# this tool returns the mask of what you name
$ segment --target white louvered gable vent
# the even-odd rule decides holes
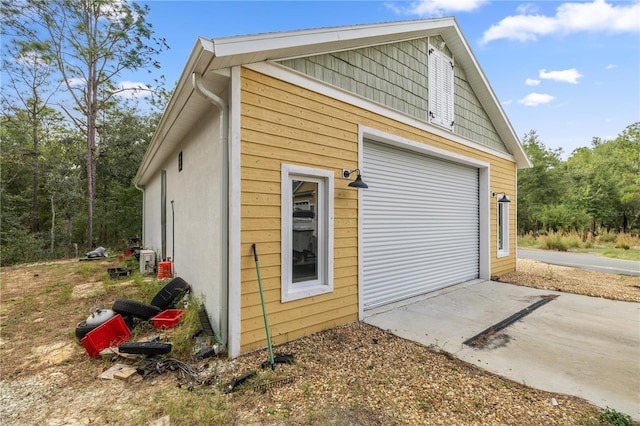
[[[430,45],[429,48],[429,64],[428,68],[429,94],[428,104],[429,112],[429,122],[452,131],[454,123],[454,68],[453,59],[448,57],[439,50]]]

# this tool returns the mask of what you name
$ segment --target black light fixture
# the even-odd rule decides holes
[[[497,201],[499,203],[510,203],[511,201],[507,196],[507,195],[503,193],[499,193],[493,192],[492,195],[492,197],[500,196]]]
[[[348,185],[349,187],[362,188],[368,188],[368,185],[362,181],[362,179],[359,168],[351,171],[350,171],[346,169],[343,169],[343,177],[348,179],[352,173],[357,172],[357,177],[354,181],[349,183]]]

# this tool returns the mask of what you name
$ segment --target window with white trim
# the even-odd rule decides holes
[[[501,202],[497,202],[497,253],[498,257],[503,257],[509,255],[509,203]]]
[[[454,127],[454,66],[453,59],[448,57],[444,53],[433,46],[429,44],[428,85],[428,120],[431,123],[452,131]]]
[[[313,296],[333,291],[333,224],[334,173],[326,170],[293,165],[282,164],[281,181],[282,204],[281,208],[282,274],[281,301],[285,302]]]

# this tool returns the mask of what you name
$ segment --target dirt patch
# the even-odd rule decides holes
[[[276,352],[295,354],[294,365],[277,364],[275,371],[261,369],[260,364],[268,358],[264,349],[230,361],[222,356],[204,360],[182,359],[196,371],[197,378],[185,376],[178,371],[165,371],[143,377],[137,374],[127,380],[101,380],[100,376],[115,361],[91,359],[75,339],[74,330],[77,323],[86,318],[89,309],[99,304],[109,306],[125,292],[132,299],[138,294],[134,281],[110,281],[106,269],[115,265],[114,261],[88,262],[92,266],[67,261],[5,268],[1,270],[2,296],[0,311],[2,334],[0,346],[1,373],[0,417],[3,425],[45,424],[50,425],[136,424],[144,425],[265,424],[449,425],[524,424],[566,425],[597,424],[598,409],[582,399],[536,390],[483,371],[434,348],[427,348],[363,323],[353,323],[320,332],[275,348]],[[550,266],[530,261],[518,261],[518,272],[501,277],[502,281],[548,289],[635,301],[640,300],[639,281],[634,278]],[[257,375],[231,393],[222,393],[229,381],[251,370],[257,370]],[[117,362],[139,367],[147,361],[117,359]]]

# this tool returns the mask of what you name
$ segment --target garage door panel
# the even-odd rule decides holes
[[[461,282],[479,277],[479,232],[478,169],[375,143],[365,142],[363,168],[369,188],[363,191],[363,239],[363,302],[366,309],[421,294]]]

